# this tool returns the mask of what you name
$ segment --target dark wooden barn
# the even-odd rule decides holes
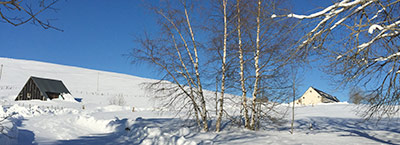
[[[28,100],[37,99],[45,101],[45,100],[59,98],[60,95],[66,94],[70,94],[70,93],[63,83],[62,81],[58,80],[42,78],[35,77],[31,76],[28,80],[27,82],[20,92],[15,100]]]

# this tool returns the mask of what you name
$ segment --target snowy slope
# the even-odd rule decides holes
[[[123,96],[128,106],[134,106],[137,108],[152,108],[154,104],[150,101],[141,84],[155,81],[155,80],[143,78],[122,74],[88,69],[76,67],[53,64],[35,61],[4,58],[0,58],[0,62],[3,66],[0,83],[0,99],[10,101],[14,100],[17,95],[30,76],[34,76],[46,78],[58,79],[63,81],[63,82],[75,98],[83,98],[83,103],[90,103],[108,105],[110,100],[115,97]]]
[[[143,88],[142,83],[153,82],[154,80],[127,75],[34,61],[0,58],[0,64],[4,64],[0,82],[0,126],[3,130],[0,135],[0,145],[28,145],[32,144],[39,145],[69,145],[73,144],[92,145],[113,145],[118,144],[127,145],[138,144],[153,145],[160,144],[179,145],[212,144],[243,144],[254,145],[274,144],[281,145],[308,144],[315,145],[324,144],[328,145],[345,144],[363,145],[368,144],[400,144],[400,113],[390,121],[384,119],[380,122],[364,120],[353,111],[359,106],[346,103],[320,104],[313,106],[296,106],[295,111],[294,135],[289,133],[291,115],[286,116],[280,125],[274,124],[264,124],[260,131],[251,131],[240,128],[228,120],[223,120],[223,130],[219,133],[213,132],[215,125],[215,120],[210,121],[211,127],[209,132],[200,132],[192,125],[184,118],[176,117],[175,111],[164,112],[154,111],[154,104]],[[42,101],[38,100],[28,101],[13,101],[24,84],[31,75],[62,80],[75,98],[83,98],[83,102],[73,102],[61,100]],[[110,104],[108,100],[117,96],[123,96],[127,104],[119,106]],[[291,114],[288,104],[278,106],[283,112],[288,110],[287,114]],[[212,97],[209,97],[210,116],[214,115]],[[227,112],[238,112],[237,107],[226,105]],[[206,91],[207,96],[213,96],[212,92]],[[131,108],[135,107],[134,113]],[[3,120],[4,116],[9,118]]]

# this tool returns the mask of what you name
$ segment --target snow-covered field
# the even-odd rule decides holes
[[[0,62],[3,66],[0,82],[0,118],[9,117],[1,120],[0,131],[0,145],[16,144],[25,145],[34,144],[69,145],[80,144],[84,145],[119,144],[155,144],[255,144],[361,144],[400,144],[400,123],[399,118],[395,118],[390,121],[384,120],[380,122],[372,121],[363,122],[354,112],[356,105],[346,103],[328,104],[323,104],[312,106],[298,106],[295,110],[295,129],[293,135],[289,133],[290,122],[286,122],[279,126],[270,125],[259,131],[250,131],[226,125],[221,133],[209,132],[200,132],[193,128],[186,127],[190,122],[175,116],[174,112],[158,112],[152,98],[144,90],[142,83],[151,82],[156,80],[147,79],[128,75],[46,63],[23,60],[0,58]],[[81,98],[82,102],[60,100],[44,101],[13,101],[22,87],[31,75],[39,77],[52,78],[62,80],[75,98]],[[110,100],[120,96],[124,97],[125,103],[119,106],[110,104]],[[131,112],[134,106],[136,111]],[[287,108],[284,104],[281,108]]]

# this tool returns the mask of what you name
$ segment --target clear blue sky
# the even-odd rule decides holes
[[[160,75],[154,72],[151,67],[144,65],[131,65],[129,59],[123,55],[129,53],[130,49],[135,47],[133,40],[145,31],[154,32],[156,21],[153,13],[144,8],[141,0],[117,0],[113,1],[107,0],[70,0],[68,1],[61,1],[55,6],[60,9],[57,13],[52,12],[43,14],[44,16],[59,19],[51,22],[53,25],[64,30],[64,32],[60,32],[55,30],[45,30],[38,26],[27,24],[16,27],[4,23],[0,23],[0,57],[34,60],[93,69],[122,73],[149,78],[160,78]],[[309,67],[305,73],[302,85],[299,90],[302,94],[309,86],[313,86],[317,88],[333,95],[338,96],[340,100],[347,101],[348,90],[335,90],[336,86],[332,85],[328,79],[330,77],[318,70],[318,67]],[[303,14],[311,12],[317,8],[328,5],[331,1],[311,0],[291,0],[295,12]]]

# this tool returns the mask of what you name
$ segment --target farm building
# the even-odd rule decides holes
[[[70,93],[63,83],[62,81],[58,80],[43,78],[35,77],[31,76],[26,83],[20,92],[15,100],[28,100],[37,99],[45,101],[45,100],[52,99],[60,98],[64,99],[63,95],[67,94],[71,94]]]
[[[312,105],[320,103],[330,103],[339,102],[339,100],[334,96],[328,94],[322,91],[312,87],[309,87],[305,93],[298,99],[294,102],[298,105]]]

